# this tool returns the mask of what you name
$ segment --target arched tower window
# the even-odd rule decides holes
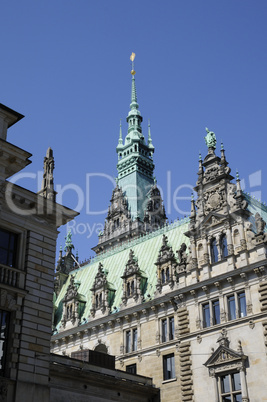
[[[130,294],[130,282],[128,282],[127,285],[127,295],[129,298]]]
[[[133,296],[134,292],[134,281],[132,281],[131,284],[131,293]]]
[[[169,270],[169,266],[166,270],[166,281],[169,282],[170,278]]]
[[[220,242],[221,254],[222,259],[226,258],[228,256],[227,241],[225,233],[221,238]]]
[[[210,245],[211,257],[211,262],[213,263],[218,262],[218,251],[217,247],[216,240],[214,237],[211,241]]]
[[[161,279],[163,285],[165,282],[165,272],[163,268],[161,271]]]

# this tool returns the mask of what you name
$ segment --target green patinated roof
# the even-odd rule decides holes
[[[172,246],[174,253],[179,250],[182,243],[189,245],[189,240],[184,234],[188,229],[189,218],[177,221],[158,230],[137,239],[131,241],[92,259],[91,262],[72,272],[71,275],[75,275],[75,281],[80,283],[78,291],[86,302],[81,319],[90,317],[91,301],[91,290],[98,268],[99,262],[103,263],[103,267],[107,274],[107,279],[112,288],[116,290],[112,306],[112,312],[115,306],[119,311],[123,288],[123,281],[121,277],[124,272],[127,261],[128,263],[130,249],[132,249],[138,261],[139,268],[148,280],[144,298],[146,300],[148,294],[153,298],[157,281],[157,272],[155,264],[161,247],[163,234],[167,236],[169,245]],[[249,219],[253,225],[253,229],[255,232],[255,214],[258,212],[267,223],[267,206],[263,204],[259,201],[244,193],[245,198],[248,202],[248,210],[253,214]],[[62,288],[58,297],[54,304],[58,309],[58,320],[62,312],[62,300],[65,294],[70,281],[70,275],[67,281]],[[267,233],[267,226],[265,229]]]
[[[134,250],[134,256],[138,259],[138,264],[140,269],[148,279],[145,296],[145,299],[149,293],[153,297],[157,280],[157,275],[155,263],[162,245],[162,238],[164,233],[168,239],[168,244],[172,246],[174,253],[179,249],[182,243],[189,245],[189,239],[183,234],[188,228],[189,219],[187,218],[180,221],[177,221],[154,232],[132,241],[102,255],[96,257],[88,264],[70,273],[75,276],[75,281],[79,281],[80,285],[78,290],[79,294],[84,295],[87,301],[81,319],[86,318],[90,315],[91,303],[91,290],[98,268],[99,262],[103,263],[103,268],[108,271],[107,278],[108,281],[116,291],[112,307],[120,308],[123,286],[123,281],[121,278],[124,272],[127,261],[128,263],[130,249]],[[55,304],[58,308],[66,292],[70,279],[70,275],[67,281],[62,288]]]

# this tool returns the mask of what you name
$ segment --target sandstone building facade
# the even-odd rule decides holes
[[[90,349],[115,356],[117,369],[150,377],[160,390],[162,401],[214,401],[218,402],[229,401],[258,402],[267,400],[265,389],[265,375],[267,368],[267,292],[266,251],[267,243],[266,230],[267,207],[242,192],[238,174],[235,181],[228,164],[223,144],[217,156],[215,134],[207,129],[206,141],[207,153],[204,159],[199,158],[195,191],[197,195],[191,202],[191,213],[188,218],[168,224],[161,195],[153,176],[154,165],[153,156],[154,148],[149,130],[147,142],[144,137],[141,126],[142,119],[137,102],[134,71],[133,69],[130,112],[127,118],[128,132],[124,142],[120,133],[117,149],[118,157],[118,172],[117,185],[113,192],[104,230],[99,236],[98,245],[94,247],[96,255],[91,261],[81,267],[76,265],[72,254],[73,246],[70,233],[66,241],[65,255],[61,251],[57,266],[55,289],[56,293],[54,325],[51,347],[53,353],[86,361]]]
[[[123,372],[115,369],[115,358],[90,350],[87,363],[50,353],[51,328],[53,315],[54,270],[56,243],[59,227],[77,216],[76,212],[60,205],[55,202],[56,196],[53,179],[54,161],[52,148],[48,148],[44,163],[44,170],[42,188],[38,195],[6,180],[30,163],[30,154],[7,141],[7,129],[24,117],[0,103],[0,276],[0,320],[1,324],[0,341],[0,402],[58,402],[64,400],[81,402],[90,400],[100,402],[118,399],[136,402],[158,401],[159,390],[153,386],[152,378]]]

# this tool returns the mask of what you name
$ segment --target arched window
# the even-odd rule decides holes
[[[131,284],[131,293],[133,296],[134,292],[134,281],[132,281]]]
[[[99,304],[98,295],[96,295],[96,301],[95,305],[96,303],[96,308],[98,308]]]
[[[127,295],[129,298],[130,294],[130,282],[128,282],[127,285]]]
[[[225,233],[221,238],[220,245],[221,251],[221,255],[222,259],[226,258],[228,256],[227,241]]]
[[[99,299],[99,303],[101,307],[102,301],[102,293],[100,293]]]
[[[107,348],[104,344],[100,343],[100,344],[96,346],[94,350],[98,352],[106,354],[108,353],[108,349]]]
[[[170,280],[169,269],[168,267],[166,270],[166,281],[168,282]]]
[[[211,254],[211,262],[213,263],[218,262],[218,251],[216,243],[216,239],[214,237],[211,241],[210,245],[211,249],[210,248]]]
[[[135,145],[134,148],[135,152],[137,152],[137,145]]]
[[[163,285],[165,282],[165,272],[163,268],[161,271],[161,279]]]

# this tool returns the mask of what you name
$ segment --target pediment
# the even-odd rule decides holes
[[[199,229],[201,227],[208,227],[217,225],[225,221],[226,218],[225,215],[220,214],[215,212],[210,212],[199,225]]]
[[[210,357],[204,364],[208,368],[231,363],[237,363],[243,360],[247,357],[246,356],[231,349],[225,346],[220,345],[218,348]]]

